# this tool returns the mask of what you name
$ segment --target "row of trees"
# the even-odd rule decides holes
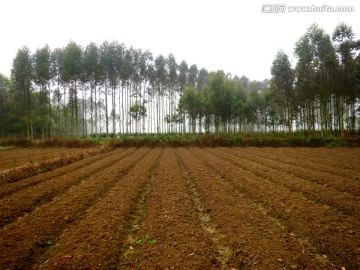
[[[297,128],[313,131],[320,130],[324,134],[337,130],[344,134],[345,130],[354,132],[359,127],[360,109],[360,40],[354,40],[355,35],[352,28],[341,22],[333,32],[332,37],[315,24],[311,25],[303,36],[296,42],[294,52],[297,59],[296,67],[292,69],[286,54],[282,52],[278,53],[274,61],[271,71],[273,76],[272,85],[276,94],[282,101],[281,106],[285,121],[290,131],[295,122]]]
[[[207,83],[202,91],[198,91],[195,87],[189,87],[185,89],[184,94],[180,99],[179,104],[179,112],[186,112],[188,119],[189,131],[194,132],[213,132],[218,133],[223,132],[227,133],[246,132],[251,132],[264,130],[266,132],[270,129],[277,130],[281,129],[277,121],[275,108],[272,102],[274,98],[274,94],[269,87],[269,80],[259,81],[250,81],[246,76],[231,78],[230,74],[226,74],[222,71],[217,71],[209,74]]]
[[[1,93],[1,98],[7,105],[2,107],[0,126],[3,134],[21,134],[25,131],[29,139],[40,133],[43,139],[55,135],[74,136],[104,133],[108,135],[118,133],[145,132],[166,132],[183,131],[185,118],[178,115],[177,108],[177,103],[185,88],[190,85],[195,86],[200,90],[205,83],[208,73],[205,69],[198,70],[196,65],[188,66],[184,60],[179,65],[172,54],[167,57],[160,55],[154,59],[151,52],[128,48],[124,44],[105,42],[99,46],[93,42],[84,48],[74,42],[70,42],[65,48],[59,48],[52,51],[47,45],[32,54],[27,47],[20,48],[13,62],[13,66],[10,80],[2,76],[3,86]]]
[[[220,72],[210,74],[209,79],[204,91],[198,92],[191,88],[186,89],[180,101],[180,105],[187,113],[194,132],[196,120],[201,126],[204,119],[206,131],[211,131],[211,125],[215,126],[215,131],[245,131],[244,127],[251,130],[277,130],[285,129],[290,132],[294,130],[319,131],[324,135],[339,130],[343,136],[345,132],[360,132],[360,40],[354,40],[355,35],[351,27],[341,23],[336,28],[331,37],[315,24],[311,25],[306,32],[295,45],[294,53],[297,60],[296,67],[292,68],[288,55],[281,50],[276,55],[271,68],[272,78],[268,84],[264,83],[249,91],[242,78],[228,79]]]
[[[132,48],[126,48],[124,44],[105,42],[99,46],[93,42],[84,48],[71,41],[66,47],[51,51],[47,45],[32,54],[27,47],[20,48],[13,62],[11,80],[2,76],[4,88],[0,95],[7,104],[3,106],[0,125],[3,136],[13,134],[27,134],[28,138],[33,139],[34,135],[46,139],[55,135],[70,136],[106,134],[106,136],[114,136],[118,133],[134,133],[147,132],[151,133],[170,132],[188,132],[188,116],[184,108],[178,106],[186,88],[194,89],[198,93],[202,92],[207,83],[209,74],[206,69],[199,70],[196,64],[190,66],[183,60],[179,65],[172,54],[167,57],[160,55],[154,59],[151,52],[138,50]],[[262,82],[251,82],[244,75],[241,79],[243,89],[262,90],[256,87]],[[208,117],[206,130],[210,131],[210,117]],[[227,79],[232,75],[220,73]],[[204,127],[200,127],[198,131],[204,132]]]
[[[114,136],[118,133],[202,132],[237,132],[279,130],[320,130],[323,134],[337,130],[342,131],[355,131],[359,128],[360,68],[360,42],[353,39],[355,35],[350,27],[344,24],[338,24],[331,37],[314,23],[295,45],[296,67],[292,67],[288,56],[282,51],[277,52],[271,68],[272,80],[251,81],[245,76],[239,77],[219,71],[210,73],[205,69],[199,70],[195,64],[189,67],[185,61],[178,63],[172,54],[167,57],[160,55],[154,58],[150,51],[143,51],[114,42],[104,42],[100,45],[91,42],[84,48],[74,42],[70,42],[66,47],[52,50],[46,45],[33,53],[26,47],[20,48],[14,60],[10,79],[0,74],[0,129],[2,136],[27,134],[28,139],[32,139],[36,136],[46,139],[55,136],[85,136],[103,134]]]

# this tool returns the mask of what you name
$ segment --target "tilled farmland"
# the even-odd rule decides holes
[[[360,148],[234,148],[143,148],[118,149],[84,158],[71,164],[12,183],[0,185],[0,269],[347,269],[360,269]],[[2,159],[13,150],[2,150],[0,154]]]
[[[35,163],[52,158],[57,158],[62,157],[68,155],[74,154],[84,151],[80,148],[63,148],[57,147],[59,148],[31,148],[15,149],[11,149],[4,151],[0,151],[0,171],[12,169],[18,167],[25,165],[29,163]]]

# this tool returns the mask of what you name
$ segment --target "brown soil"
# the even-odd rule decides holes
[[[50,148],[19,148],[4,150],[0,150],[0,171],[9,170],[18,167],[22,166],[29,163],[38,163],[44,160],[46,160],[60,157],[78,153],[84,151],[84,149],[76,148],[65,148],[54,147]]]
[[[341,269],[360,269],[360,263],[360,152],[359,148],[316,149],[300,148],[157,148],[121,149],[96,155],[52,171],[0,187],[0,269]]]

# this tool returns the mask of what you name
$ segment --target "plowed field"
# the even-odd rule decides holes
[[[78,148],[69,148],[53,147],[51,148],[20,148],[5,150],[0,150],[0,171],[8,170],[13,168],[22,166],[28,163],[35,163],[52,158],[56,158],[68,155],[79,153],[85,150]]]
[[[96,155],[57,169],[16,182],[0,186],[0,269],[342,269],[360,269],[360,148],[199,148],[138,148],[120,149]]]

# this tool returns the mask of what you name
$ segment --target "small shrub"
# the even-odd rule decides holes
[[[3,150],[7,150],[15,148],[15,146],[0,146],[0,151]]]
[[[310,137],[308,141],[309,146],[308,144],[308,146],[313,147],[317,147],[324,146],[324,143],[322,138],[318,136],[313,136],[315,137]]]

